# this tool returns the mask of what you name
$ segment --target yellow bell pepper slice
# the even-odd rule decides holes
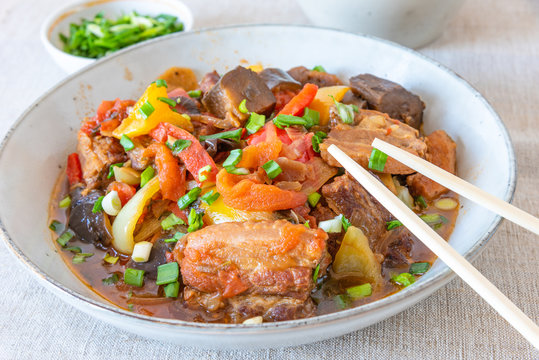
[[[113,247],[119,252],[130,255],[133,251],[134,245],[134,239],[133,235],[137,222],[143,211],[147,203],[160,189],[159,179],[156,175],[138,191],[125,205],[120,211],[116,217],[112,226],[113,237],[112,242]]]
[[[308,107],[319,112],[320,114],[320,125],[324,126],[328,123],[329,117],[329,113],[330,107],[334,105],[333,98],[338,102],[342,100],[344,96],[350,89],[349,87],[345,86],[332,86],[326,87],[319,88],[315,97],[311,103]]]
[[[158,87],[156,83],[152,83],[137,102],[128,117],[122,121],[121,125],[112,132],[113,136],[119,139],[125,134],[131,138],[147,134],[161,122],[167,122],[191,132],[194,130],[193,126],[188,116],[185,116],[173,111],[168,104],[159,100],[159,97],[167,98],[167,92],[166,87],[162,86]],[[153,110],[147,117],[141,109],[148,102]]]
[[[249,69],[253,71],[254,72],[259,73],[264,70],[263,66],[259,63],[257,64],[255,64],[247,66],[247,69]]]

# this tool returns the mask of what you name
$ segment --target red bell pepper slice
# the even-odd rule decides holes
[[[309,106],[315,97],[318,89],[318,86],[308,83],[304,85],[303,89],[286,104],[278,114],[298,116],[302,116],[305,108]]]
[[[120,182],[114,181],[114,182],[110,183],[107,189],[109,192],[112,191],[117,191],[119,197],[122,205],[123,206],[135,195],[136,191],[135,187],[131,186],[131,185]]]
[[[199,175],[206,175],[208,182],[215,182],[216,177],[218,170],[215,163],[212,158],[193,135],[187,131],[177,127],[169,123],[161,123],[150,132],[150,136],[159,142],[164,143],[167,141],[168,135],[177,139],[189,140],[192,144],[177,155],[183,162],[188,170],[200,186],[204,181],[199,181]],[[203,174],[199,174],[200,170],[209,165],[211,170]]]
[[[81,164],[77,153],[73,153],[68,156],[67,161],[66,173],[67,175],[70,186],[82,181],[82,173]]]
[[[177,159],[173,155],[171,151],[163,144],[159,143],[154,143],[144,150],[144,156],[155,156],[155,163],[158,170],[158,174],[162,196],[165,199],[176,201],[185,194],[186,189],[185,170],[179,166]]]

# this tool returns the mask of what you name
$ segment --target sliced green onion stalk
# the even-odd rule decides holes
[[[142,188],[138,190],[136,194],[124,205],[112,224],[113,233],[112,244],[116,250],[122,253],[130,255],[132,253],[134,245],[133,234],[136,224],[144,209],[147,202],[160,190],[158,177],[154,177]]]
[[[317,193],[319,192],[316,192],[309,194],[307,200],[311,207],[315,208],[321,198],[321,194]]]
[[[134,262],[147,262],[149,259],[150,255],[153,245],[153,243],[146,241],[141,241],[134,244],[133,252],[131,257]]]
[[[100,196],[96,201],[94,204],[92,211],[93,213],[97,213],[103,211],[102,203],[105,196]]]
[[[420,207],[424,209],[427,208],[427,204],[423,196],[419,195],[421,196],[416,197],[415,200],[416,203],[419,204]]]
[[[350,298],[355,299],[366,297],[371,295],[372,293],[372,287],[370,283],[365,283],[367,284],[364,284],[352,287],[346,289],[347,294]]]
[[[409,272],[410,274],[414,274],[421,275],[427,272],[430,267],[430,264],[427,262],[419,262],[417,263],[413,263],[410,265]]]
[[[310,228],[311,228],[310,223],[310,222],[308,219],[304,224],[305,227]]]
[[[119,257],[117,256],[112,256],[107,253],[106,253],[103,259],[105,262],[114,265],[112,264],[116,264],[119,259]]]
[[[201,192],[201,188],[200,187],[196,187],[192,189],[178,200],[178,207],[182,210],[186,209],[189,205],[197,199]]]
[[[155,171],[152,166],[148,166],[141,174],[140,182],[140,186],[141,188],[145,186],[155,175]]]
[[[337,111],[342,122],[346,124],[351,124],[354,122],[354,118],[355,116],[354,112],[358,112],[359,110],[357,106],[353,104],[344,104],[336,101],[333,96],[331,96],[335,105]]]
[[[334,301],[338,309],[344,309],[350,306],[350,298],[346,295],[342,294],[334,297]]]
[[[146,119],[147,118],[155,111],[155,109],[152,104],[148,101],[146,101],[139,109],[140,114]]]
[[[131,139],[126,135],[125,134],[121,136],[120,143],[123,147],[126,152],[131,150],[134,149],[135,146]]]
[[[171,229],[177,225],[184,225],[185,223],[182,219],[176,216],[176,215],[172,213],[160,223],[163,230],[167,231]]]
[[[345,233],[351,225],[352,225],[350,221],[343,215],[341,213],[341,220],[343,225],[343,229]]]
[[[86,261],[86,258],[90,257],[94,255],[93,253],[82,253],[82,252],[74,255],[72,259],[72,263],[76,264],[80,264]]]
[[[314,271],[313,276],[313,281],[316,285],[317,282],[320,269],[320,264],[318,264]]]
[[[177,102],[169,98],[165,97],[158,97],[158,100],[164,103],[170,105],[168,106],[175,107]]]
[[[168,88],[168,85],[166,81],[162,79],[158,79],[155,81],[156,87],[163,87]]]
[[[323,66],[319,65],[315,66],[312,70],[314,71],[321,72],[325,73],[326,71]]]
[[[72,247],[67,247],[63,248],[63,250],[68,251],[75,253],[81,253],[82,251],[82,249],[80,247],[76,246],[70,246]]]
[[[433,214],[425,214],[420,216],[421,219],[430,225],[432,225],[444,223],[448,223],[448,219],[443,216],[439,214]]]
[[[327,134],[326,133],[321,131],[317,131],[313,136],[311,140],[313,148],[314,151],[318,153],[320,152],[320,148],[319,146],[327,136]]]
[[[198,230],[202,228],[203,226],[203,221],[202,219],[203,213],[198,214],[192,207],[188,218],[188,232],[193,232]]]
[[[181,232],[176,232],[173,237],[174,238],[165,239],[164,242],[167,243],[173,243],[177,242],[180,238],[184,236],[185,234]]]
[[[246,99],[243,99],[240,103],[238,107],[238,108],[240,112],[245,114],[249,113],[249,111],[246,106]]]
[[[319,125],[320,114],[318,111],[310,109],[311,108],[306,107],[304,110],[304,114],[302,118],[307,121],[305,127],[308,129],[315,125]]]
[[[328,233],[340,233],[342,230],[343,226],[342,215],[339,215],[332,219],[319,222],[318,227]]]
[[[242,155],[242,149],[235,149],[231,151],[230,152],[230,153],[226,160],[222,164],[225,169],[230,167],[234,167],[241,161]]]
[[[134,304],[130,303],[128,305],[128,310],[130,311],[134,311]]]
[[[125,284],[134,286],[138,287],[142,287],[143,285],[145,271],[143,270],[130,268],[126,268],[125,272],[124,273],[124,282]]]
[[[69,195],[68,195],[59,202],[59,207],[61,208],[65,208],[69,207],[71,203],[71,199]]]
[[[203,92],[199,89],[197,90],[192,90],[187,92],[187,94],[190,96],[188,97],[195,98],[200,98],[200,97],[202,93]]]
[[[108,180],[114,176],[114,167],[121,167],[125,164],[123,162],[121,163],[111,164],[109,167],[109,171],[107,177]]]
[[[101,206],[105,212],[106,213],[111,216],[116,216],[120,211],[122,207],[118,192],[116,191],[112,191],[107,194],[103,198]]]
[[[258,114],[251,111],[249,119],[245,126],[245,128],[249,134],[253,134],[255,133],[262,128],[265,124],[266,117],[263,115]]]
[[[279,128],[283,129],[285,127],[289,127],[294,125],[298,125],[306,127],[309,125],[308,121],[303,118],[291,115],[288,115],[280,114],[273,119],[274,124]]]
[[[273,179],[282,173],[282,169],[280,167],[278,163],[273,160],[271,160],[262,165],[262,167],[265,171],[270,179]]]
[[[405,287],[409,286],[415,282],[415,278],[412,274],[408,273],[401,273],[401,274],[393,276],[391,280],[398,285]]]
[[[166,144],[167,146],[173,153],[175,155],[179,154],[182,151],[186,149],[190,146],[192,142],[190,140],[179,139],[175,140],[173,144],[171,144],[168,141]]]
[[[237,168],[233,166],[229,166],[231,167],[225,167],[225,169],[228,173],[238,175],[246,175],[250,173],[248,169],[244,168]]]
[[[56,241],[63,247],[65,247],[69,241],[73,238],[74,234],[68,228],[68,230],[58,237]]]
[[[240,128],[239,129],[222,132],[210,135],[205,135],[199,136],[199,140],[203,141],[209,139],[230,139],[239,142],[241,138],[243,130],[244,129]]]
[[[158,266],[157,271],[157,276],[156,285],[165,285],[177,281],[179,276],[179,266],[177,262],[172,262]]]
[[[220,196],[220,193],[213,190],[209,190],[211,191],[207,192],[203,195],[202,195],[200,199],[208,205],[210,205],[214,203]]]
[[[115,273],[114,272],[111,276],[106,278],[102,279],[102,283],[105,285],[112,285],[116,284],[119,280],[119,276]]]
[[[166,297],[169,298],[177,298],[179,293],[179,283],[178,281],[174,281],[174,282],[167,284],[164,288],[164,292]]]
[[[56,220],[54,220],[50,223],[49,228],[49,229],[57,233],[61,233],[65,228],[65,227],[63,224]]]
[[[207,165],[199,169],[198,176],[198,180],[199,182],[203,182],[207,180],[207,175],[204,173],[210,173],[212,169],[211,165]]]
[[[377,149],[373,148],[369,159],[368,168],[377,171],[382,172],[384,169],[387,159],[388,155],[384,153]]]
[[[402,225],[401,221],[397,220],[391,220],[393,221],[386,222],[386,226],[387,230],[391,230],[396,228],[402,226]]]

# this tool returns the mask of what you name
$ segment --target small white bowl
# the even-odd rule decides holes
[[[45,47],[56,63],[68,73],[72,73],[96,61],[96,59],[72,55],[62,51],[63,45],[59,37],[60,33],[68,34],[70,24],[75,23],[79,24],[82,18],[91,19],[100,12],[104,13],[105,17],[110,18],[115,18],[134,11],[142,15],[156,16],[160,14],[167,14],[175,16],[184,24],[184,31],[188,31],[192,29],[193,23],[193,17],[191,11],[185,4],[178,0],[98,0],[89,1],[85,0],[70,4],[58,10],[49,16],[44,22],[41,28],[40,34],[41,40]]]

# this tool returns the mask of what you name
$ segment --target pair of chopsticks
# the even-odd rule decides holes
[[[359,165],[335,145],[329,145],[328,151],[357,181],[406,227],[475,291],[532,344],[535,348],[539,349],[539,327],[529,318],[472,265],[428,225],[417,216],[414,212],[379,181],[366,170]],[[539,235],[539,219],[507,203],[440,168],[418,157],[379,139],[374,139],[372,146],[398,161],[437,182],[447,188],[532,231]]]

